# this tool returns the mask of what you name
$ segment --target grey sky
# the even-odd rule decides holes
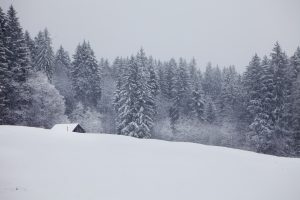
[[[300,0],[189,0],[81,0],[0,0],[0,6],[6,10],[12,2],[18,12],[23,27],[35,36],[37,32],[47,26],[51,34],[55,48],[62,44],[72,55],[77,44],[84,39],[89,40],[98,58],[105,57],[112,59],[117,56],[127,56],[137,52],[142,45],[147,54],[165,60],[173,57],[177,58],[181,56],[188,59],[195,57],[201,69],[208,61],[221,66],[236,65],[238,69],[243,70],[248,63],[252,55],[256,52],[261,56],[271,51],[274,43],[278,40],[286,52],[291,55],[300,44]]]

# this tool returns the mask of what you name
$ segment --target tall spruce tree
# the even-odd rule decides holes
[[[159,63],[158,72],[158,77],[159,91],[161,95],[165,95],[166,93],[167,88],[166,90],[165,76],[165,73],[163,69],[163,67],[161,63]]]
[[[293,131],[294,139],[294,151],[296,156],[300,156],[300,75],[298,75],[298,77],[294,83],[293,88],[294,89],[292,95],[293,102],[292,109],[292,119],[291,117]]]
[[[213,68],[212,73],[212,82],[211,86],[212,86],[210,95],[211,95],[213,101],[215,101],[215,102],[219,100],[222,89],[222,74],[220,68],[217,66]]]
[[[6,30],[7,22],[5,14],[2,11],[1,6],[0,9],[0,124],[5,124],[8,116],[7,116],[9,111],[8,109],[9,101],[8,97],[9,89],[9,83],[11,75],[9,69],[8,70],[7,55],[6,57],[7,51],[7,43]]]
[[[112,69],[107,59],[101,58],[99,64],[99,69],[101,80],[102,91],[101,98],[99,104],[99,111],[101,112],[102,116],[102,127],[104,132],[107,133],[115,133],[115,121],[114,123],[115,114],[113,108],[114,91],[116,91],[116,86],[112,72]]]
[[[118,77],[116,81],[116,88],[114,92],[114,95],[113,104],[116,115],[115,121],[116,125],[116,131],[119,135],[120,134],[123,126],[122,119],[123,116],[121,114],[121,106],[123,102],[121,97],[124,97],[120,95],[124,94],[123,92],[122,94],[124,87],[123,89],[122,79],[124,78],[123,75],[125,74],[121,73],[122,74],[118,73]]]
[[[202,89],[201,79],[200,79],[198,71],[201,73],[201,71],[196,69],[196,60],[193,58],[189,64],[189,79],[190,83],[191,97],[189,107],[190,111],[191,109],[192,117],[197,119],[200,121],[204,121],[205,119],[204,112],[205,108],[204,97],[204,93]]]
[[[172,99],[174,96],[175,88],[175,84],[177,65],[176,61],[172,57],[169,62],[166,63],[165,72],[165,89],[166,87],[165,95],[168,99]]]
[[[53,75],[52,82],[61,95],[65,98],[66,110],[66,114],[70,114],[74,107],[75,107],[74,96],[74,91],[72,87],[71,69],[71,61],[68,52],[67,53],[61,45],[60,47],[56,53],[53,68]]]
[[[272,140],[274,129],[274,121],[272,112],[274,108],[274,82],[273,75],[274,77],[274,72],[273,68],[270,63],[270,60],[265,56],[261,63],[262,70],[261,77],[261,90],[260,90],[262,109],[258,114],[254,120],[251,125],[253,130],[256,130],[257,135],[254,136],[254,146],[256,147],[256,151],[264,153],[272,152]]]
[[[290,117],[289,120],[288,126],[292,128],[292,130],[294,137],[294,151],[296,155],[296,156],[300,156],[300,47],[298,47],[296,51],[290,60],[290,69],[289,74],[290,80],[290,84],[292,83],[291,89],[292,87],[290,98],[291,110],[287,109],[286,112],[286,117]]]
[[[281,117],[280,123],[282,134],[284,134],[283,138],[284,142],[284,147],[285,145],[284,152],[285,154],[289,154],[294,150],[290,149],[295,145],[295,141],[293,136],[295,129],[294,131],[293,124],[293,114],[294,110],[293,106],[294,102],[293,91],[298,89],[295,85],[296,84],[297,76],[299,75],[300,69],[300,48],[298,47],[296,51],[292,57],[290,59],[287,67],[285,73],[285,93],[282,118]]]
[[[268,84],[267,79],[270,74],[270,68],[269,63],[266,57],[264,59],[261,64],[260,58],[255,54],[252,59],[248,66],[244,76],[244,81],[245,87],[247,91],[247,104],[246,102],[248,112],[250,113],[250,127],[254,133],[251,137],[252,143],[256,148],[257,152],[263,152],[267,151],[270,147],[271,142],[272,128],[269,123],[271,113],[265,110],[264,102],[266,99],[265,95],[273,91],[268,91],[269,86],[263,84]]]
[[[173,101],[172,105],[169,109],[169,113],[167,114],[169,114],[171,129],[172,129],[172,133],[175,135],[177,132],[176,125],[180,117],[179,108],[179,99],[177,95],[173,98]]]
[[[213,105],[213,101],[208,101],[208,104],[206,108],[206,113],[205,117],[206,121],[210,124],[214,124],[216,122],[217,118],[214,103]]]
[[[236,121],[236,117],[235,113],[236,109],[235,109],[237,104],[239,92],[239,87],[238,83],[239,77],[237,72],[236,71],[234,66],[229,66],[228,68],[224,68],[222,78],[223,76],[222,85],[222,89],[220,98],[221,112],[222,117],[224,122],[232,122]]]
[[[206,67],[206,69],[204,73],[203,81],[202,85],[203,83],[203,91],[204,91],[206,95],[210,95],[212,90],[212,86],[211,86],[213,81],[212,72],[213,74],[212,67],[212,66],[210,62],[209,62]]]
[[[117,125],[119,134],[131,136],[141,138],[151,138],[151,129],[153,125],[153,119],[155,112],[154,102],[155,98],[153,95],[149,86],[149,81],[148,60],[142,48],[136,57],[131,57],[127,65],[123,71],[122,77],[118,81],[116,94],[115,99],[115,108],[117,112]]]
[[[189,70],[188,71],[191,89],[195,90],[195,89],[200,87],[201,81],[199,75],[199,71],[201,74],[201,71],[196,69],[198,68],[197,67],[196,60],[193,58],[190,62],[188,66]]]
[[[137,76],[138,72],[136,63],[135,62],[135,58],[132,56],[128,62],[126,67],[123,72],[122,76],[121,76],[117,85],[117,89],[115,99],[115,108],[117,112],[118,118],[117,123],[118,134],[127,135],[131,136],[138,137],[137,131],[138,127],[136,121],[136,112],[135,103],[137,100]]]
[[[90,44],[84,41],[82,44],[79,44],[73,57],[72,70],[71,72],[72,76],[72,83],[74,90],[76,102],[81,102],[84,106],[88,106],[94,108],[96,108],[101,97],[101,85],[100,87],[101,82],[100,77],[98,71],[98,67],[96,59],[93,51],[90,46]]]
[[[34,59],[35,48],[35,44],[34,41],[31,37],[28,31],[25,31],[25,35],[24,35],[27,47],[28,47],[30,54],[30,59],[32,63]]]
[[[151,56],[148,60],[147,66],[148,68],[149,73],[148,71],[149,76],[148,80],[148,84],[152,97],[155,98],[158,94],[159,90],[159,86],[156,74],[154,67],[154,62],[152,57]]]
[[[284,98],[286,90],[285,85],[286,87],[286,77],[287,61],[286,55],[282,52],[281,48],[278,42],[275,45],[271,54],[271,58],[270,63],[274,70],[274,83],[275,89],[274,87],[275,101],[275,108],[273,112],[274,116],[274,121],[279,122],[282,116]]]
[[[143,49],[140,49],[140,50],[136,57],[136,62],[138,70],[138,93],[137,114],[137,123],[139,128],[138,131],[138,135],[142,136],[144,138],[150,138],[151,136],[151,129],[153,125],[153,120],[156,113],[156,109],[155,100],[157,88],[156,87],[157,85],[155,80],[155,84],[154,86],[153,77],[153,73],[151,75],[152,79],[150,79],[150,71],[148,70],[152,67],[148,65],[152,65],[151,63],[152,61],[149,62],[149,60],[146,56]],[[151,85],[148,84],[151,83]]]
[[[262,100],[261,91],[262,85],[261,81],[262,71],[261,63],[260,59],[256,53],[247,67],[247,69],[245,73],[244,78],[245,87],[247,91],[248,100],[247,105],[247,109],[252,116],[251,122],[255,118],[256,118],[259,113],[262,112]]]
[[[300,47],[297,47],[296,51],[292,57],[290,59],[290,68],[292,69],[290,69],[292,80],[292,81],[296,81],[297,77],[300,73]]]
[[[185,60],[181,58],[180,57],[178,68],[176,66],[175,70],[176,70],[173,77],[169,76],[167,80],[167,84],[169,88],[169,92],[171,89],[171,94],[172,104],[170,108],[169,109],[169,115],[171,128],[174,135],[177,134],[176,124],[180,118],[180,115],[185,115],[186,117],[190,110],[189,107],[191,105],[190,96],[191,92],[190,87],[190,83],[189,76],[187,70],[187,64]],[[172,66],[171,63],[176,63],[175,60],[171,59],[168,68],[170,69],[174,69],[174,67],[170,68]],[[170,83],[174,85],[171,87]]]
[[[286,98],[288,94],[287,85],[288,78],[287,77],[288,62],[286,54],[282,50],[278,42],[277,41],[271,54],[271,58],[270,63],[274,70],[274,78],[273,76],[274,84],[274,108],[273,112],[274,122],[275,128],[274,126],[273,142],[274,146],[272,151],[278,155],[282,155],[289,151],[287,146],[291,141],[291,136],[289,131],[285,130],[285,125],[284,113],[285,105]]]
[[[46,74],[46,75],[51,83],[52,82],[54,67],[54,63],[55,59],[53,51],[51,39],[49,33],[47,29],[46,28],[43,32],[39,32],[36,38],[35,39],[35,47],[32,57],[33,55],[33,61],[34,67],[36,71],[40,71]]]
[[[13,6],[10,6],[7,15],[7,27],[6,31],[7,37],[7,54],[8,68],[11,74],[9,84],[10,85],[8,90],[9,92],[8,97],[9,103],[8,107],[10,112],[7,123],[12,124],[26,124],[26,119],[27,117],[25,113],[29,106],[30,102],[29,85],[25,84],[30,70],[30,60],[29,51],[27,47],[23,32],[18,19],[17,14]]]
[[[197,88],[193,89],[191,101],[191,105],[192,116],[198,120],[202,122],[205,120],[204,111],[205,113],[205,105],[203,96],[204,96],[202,91],[199,85]]]
[[[177,73],[175,86],[176,88],[176,97],[174,98],[178,98],[179,102],[179,106],[181,110],[181,113],[187,115],[190,110],[189,109],[190,98],[191,92],[190,80],[188,75],[187,68],[187,64],[185,60],[181,58],[180,57],[178,71]]]
[[[218,66],[216,67],[212,67],[211,63],[208,63],[206,67],[206,71],[205,71],[202,85],[203,85],[204,94],[210,96],[213,101],[217,101],[221,93],[222,87],[222,74]]]

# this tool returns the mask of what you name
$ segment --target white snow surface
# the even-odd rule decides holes
[[[294,158],[285,158],[265,155],[227,148],[188,143],[171,142],[147,139],[139,139],[123,136],[103,134],[72,134],[64,132],[57,134],[50,130],[35,128],[15,126],[0,126],[0,200],[126,200],[253,200],[300,200],[300,159]]]

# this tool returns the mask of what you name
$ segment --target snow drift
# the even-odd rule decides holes
[[[10,126],[0,126],[0,200],[97,200],[101,199],[106,200],[157,200],[176,199],[181,200],[185,199],[190,200],[227,200],[278,200],[286,199],[295,200],[300,199],[300,159],[292,158],[283,158],[221,147],[208,146],[197,144],[138,139],[122,136],[102,134],[87,134],[58,132],[37,128]]]

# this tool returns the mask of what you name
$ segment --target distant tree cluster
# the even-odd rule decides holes
[[[38,33],[33,39],[28,32],[23,31],[13,6],[5,14],[0,7],[0,124],[23,125],[42,127],[48,128],[57,123],[78,122],[89,132],[101,132],[125,135],[141,138],[154,138],[179,141],[187,141],[245,149],[263,153],[285,156],[300,156],[300,47],[290,59],[282,50],[280,45],[276,43],[269,57],[261,58],[255,54],[243,74],[239,74],[233,66],[221,68],[208,63],[203,74],[194,59],[188,62],[184,59],[164,61],[156,60],[146,54],[142,48],[136,55],[125,58],[117,57],[111,65],[107,59],[102,58],[98,62],[89,42],[84,41],[78,45],[72,59],[61,45],[55,54],[50,35],[47,29]]]

